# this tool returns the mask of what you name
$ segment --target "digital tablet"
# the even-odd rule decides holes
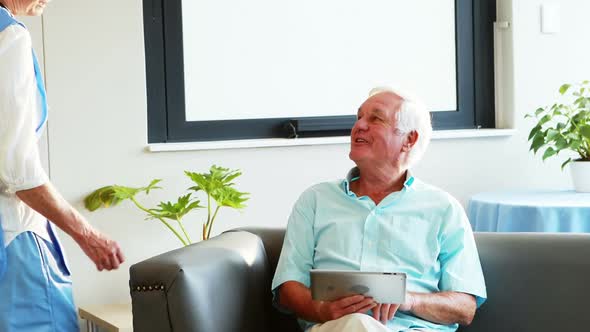
[[[313,269],[310,271],[312,300],[333,301],[343,297],[360,294],[371,297],[378,303],[387,303],[400,304],[405,302],[406,290],[406,273],[384,272],[367,272],[355,271],[333,270]]]

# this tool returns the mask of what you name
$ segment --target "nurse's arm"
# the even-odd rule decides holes
[[[89,224],[82,215],[67,202],[57,191],[50,182],[48,182],[40,186],[30,189],[17,191],[16,194],[23,202],[52,222],[72,238],[80,247],[84,252],[94,263],[99,271],[104,269],[108,270],[117,269],[124,260],[124,257],[118,244],[101,233]]]

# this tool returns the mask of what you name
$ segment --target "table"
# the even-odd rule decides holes
[[[515,191],[509,192],[501,191],[495,192],[480,193],[473,196],[468,203],[467,213],[471,224],[474,231],[485,232],[579,232],[590,233],[590,193],[577,193],[573,191]]]
[[[114,304],[90,306],[79,307],[78,311],[80,318],[86,320],[88,332],[101,332],[105,331],[110,332],[131,332],[133,331],[131,303],[125,304]]]

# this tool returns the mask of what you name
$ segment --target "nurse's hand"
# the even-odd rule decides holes
[[[121,250],[116,242],[110,239],[92,227],[79,212],[70,205],[58,192],[49,181],[41,186],[16,192],[16,195],[26,204],[51,221],[67,234],[71,236],[85,253],[94,263],[99,271],[117,269],[124,260]]]
[[[99,271],[106,270],[113,270],[118,268],[125,260],[122,251],[117,243],[94,229],[90,229],[85,236],[77,240],[79,246],[84,252],[94,263]]]

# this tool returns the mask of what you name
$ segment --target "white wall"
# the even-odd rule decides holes
[[[206,170],[212,163],[244,170],[239,186],[253,194],[248,207],[242,214],[226,211],[221,212],[214,233],[240,225],[284,226],[292,204],[302,190],[316,182],[343,177],[352,163],[347,159],[348,147],[344,145],[159,153],[144,152],[147,139],[142,9],[140,0],[113,1],[61,0],[52,3],[45,17],[45,41],[47,78],[52,107],[49,133],[52,179],[67,199],[82,210],[81,199],[95,188],[111,183],[134,185],[147,184],[150,178],[163,178],[166,190],[152,200],[179,194],[189,185],[182,174],[182,170]],[[590,2],[583,0],[562,0],[562,31],[554,35],[540,34],[539,0],[517,0],[511,8],[507,0],[503,2],[502,14],[512,18],[514,73],[508,72],[503,87],[510,86],[513,73],[514,79],[514,100],[504,104],[514,106],[514,122],[518,129],[518,135],[506,138],[438,140],[433,142],[424,160],[415,171],[423,179],[446,189],[465,203],[472,194],[486,190],[546,188],[572,188],[568,172],[559,172],[560,161],[543,162],[529,154],[526,139],[531,124],[522,119],[523,114],[551,101],[560,83],[590,78],[587,57],[590,47],[586,41],[590,23],[584,16],[590,9]],[[125,203],[125,206],[93,213],[84,212],[94,225],[119,241],[127,257],[125,265],[116,272],[98,273],[71,240],[64,239],[73,272],[75,297],[78,305],[128,301],[128,269],[131,264],[178,246],[176,240],[158,223],[143,220],[142,214]],[[194,236],[204,214],[198,214],[192,219]],[[251,82],[262,85],[266,82]]]

